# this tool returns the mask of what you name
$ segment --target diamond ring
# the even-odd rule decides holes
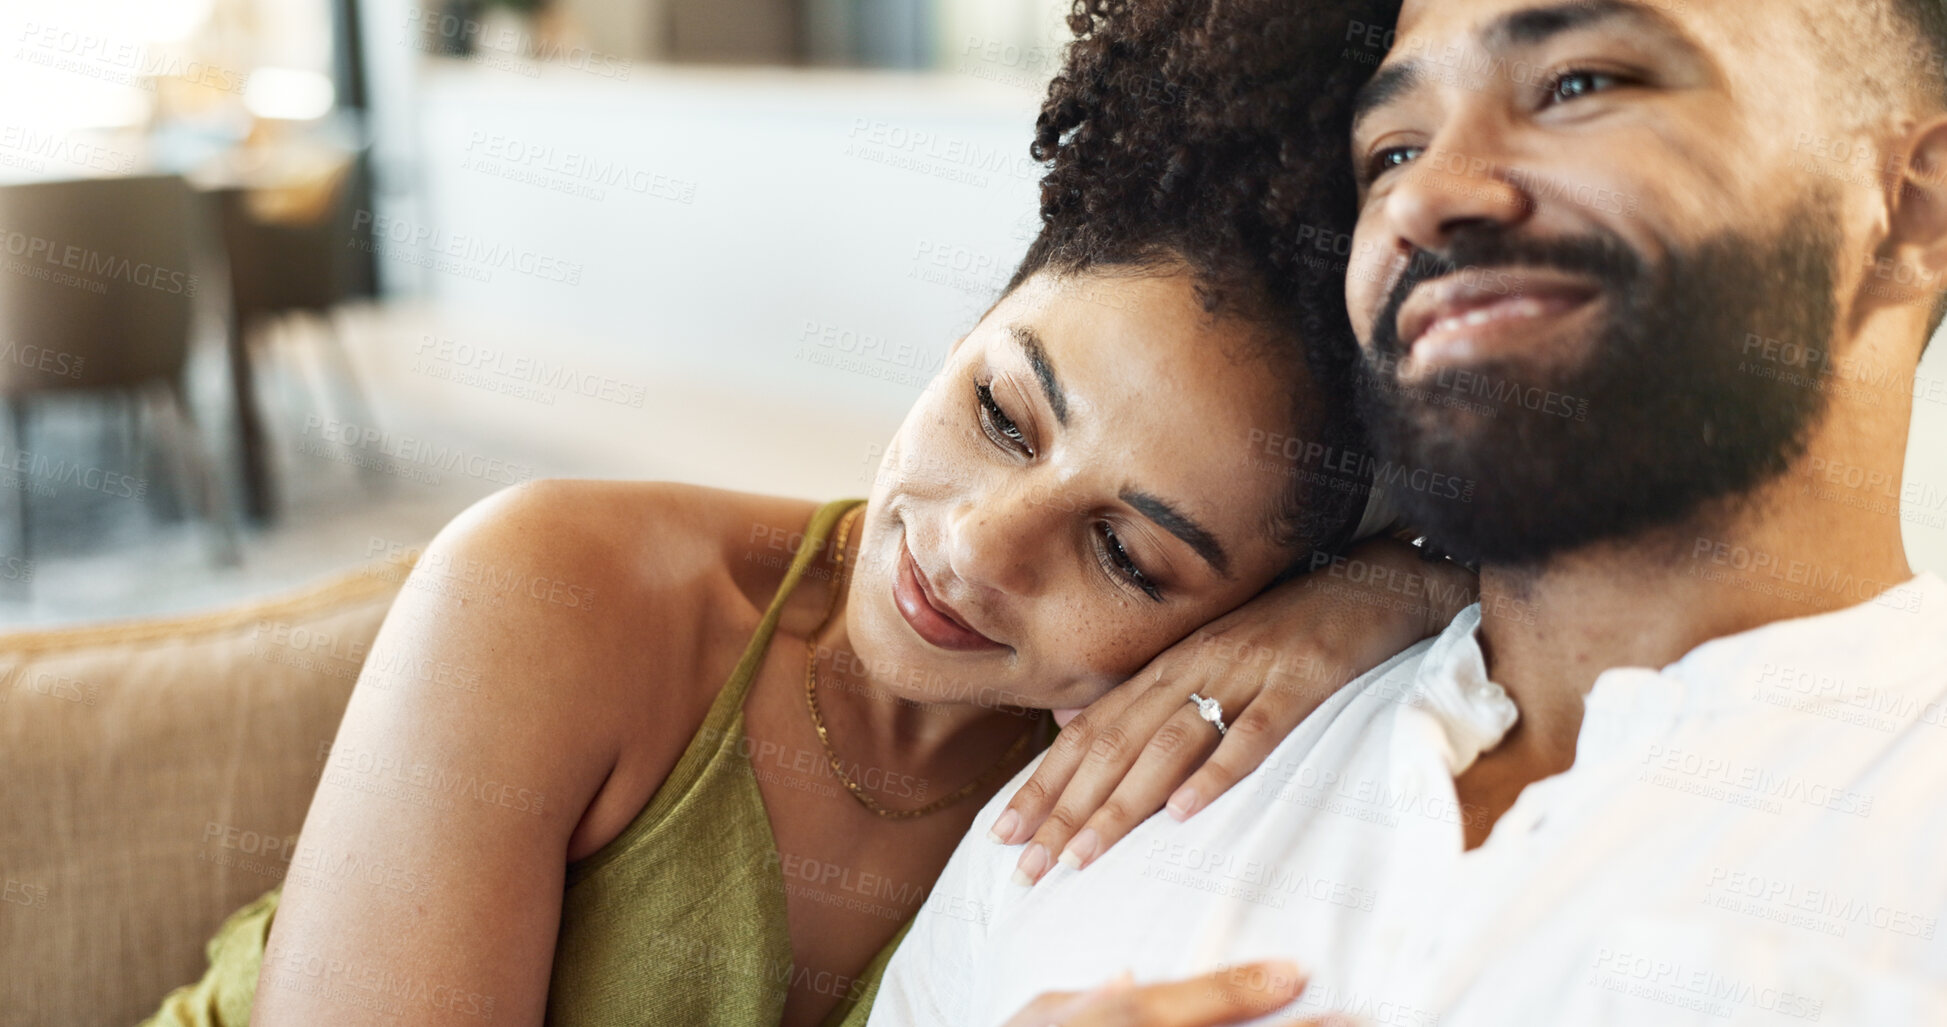
[[[1192,693],[1187,701],[1196,706],[1200,717],[1211,724],[1218,731],[1221,737],[1227,732],[1227,726],[1224,721],[1222,707],[1216,699],[1202,696]]]

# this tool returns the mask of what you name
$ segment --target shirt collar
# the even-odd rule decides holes
[[[1586,701],[1577,762],[1685,716],[1707,714],[1733,707],[1752,708],[1752,690],[1771,678],[1803,691],[1808,674],[1819,688],[1842,691],[1851,686],[1884,689],[1889,699],[1910,691],[1925,691],[1929,699],[1947,683],[1930,673],[1897,673],[1891,662],[1923,670],[1947,665],[1947,582],[1927,571],[1860,604],[1834,611],[1779,621],[1703,643],[1661,670],[1623,666],[1601,672]],[[1478,635],[1482,615],[1477,603],[1463,610],[1429,648],[1415,675],[1412,703],[1433,720],[1451,774],[1463,774],[1481,754],[1497,745],[1518,719],[1518,710],[1504,689],[1488,677]]]
[[[1478,637],[1481,615],[1478,603],[1462,610],[1434,642],[1419,665],[1414,682],[1414,704],[1436,724],[1450,775],[1457,776],[1469,768],[1481,753],[1495,747],[1518,720],[1518,710],[1506,691],[1488,677]]]

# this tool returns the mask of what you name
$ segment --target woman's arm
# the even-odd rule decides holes
[[[1272,589],[1190,635],[1069,721],[1034,774],[1012,797],[992,836],[1006,845],[1032,840],[1019,859],[1020,871],[1035,882],[1063,856],[1083,867],[1167,803],[1173,816],[1186,820],[1256,768],[1297,725],[1335,691],[1408,646],[1443,629],[1477,594],[1477,576],[1453,563],[1423,560],[1416,547],[1389,538],[1363,542],[1344,558]],[[1228,731],[1221,738],[1187,700],[1192,693],[1219,700]]]
[[[543,1018],[570,838],[618,759],[624,708],[608,668],[614,655],[593,622],[602,574],[598,552],[566,512],[578,483],[543,481],[508,489],[476,504],[444,529],[419,559],[374,642],[334,742],[320,749],[321,780],[303,828],[260,972],[252,1022],[264,1027],[392,1020],[418,1024],[540,1024]]]

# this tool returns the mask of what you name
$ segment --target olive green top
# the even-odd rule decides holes
[[[744,749],[744,701],[787,601],[839,517],[860,500],[826,503],[814,514],[802,545],[740,661],[662,786],[621,834],[595,853],[569,866],[547,1005],[547,1022],[565,1027],[691,1027],[697,1025],[772,1027],[780,1021],[794,974],[784,877],[759,786]],[[279,896],[275,889],[231,916],[208,945],[211,967],[202,980],[172,992],[144,1027],[238,1027],[247,1023],[261,958]],[[810,981],[842,995],[824,1027],[854,1027],[864,1024],[886,963],[911,924],[909,920],[855,980]]]

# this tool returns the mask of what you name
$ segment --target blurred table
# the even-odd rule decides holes
[[[239,241],[264,239],[252,226],[301,230],[331,223],[350,195],[361,189],[355,172],[366,145],[361,124],[346,115],[336,116],[300,126],[260,127],[244,135],[177,125],[142,131],[125,130],[67,133],[58,140],[62,160],[0,162],[0,184],[159,174],[181,175],[202,198],[200,249],[223,252],[226,266],[244,265],[246,283],[273,282],[276,268],[262,267],[263,249],[237,253]],[[232,273],[225,319],[227,359],[235,418],[238,467],[246,515],[253,523],[266,524],[275,518],[275,494],[263,417],[257,403],[253,363],[246,332],[251,316],[296,298],[290,290],[267,299],[263,289],[236,289],[238,275]],[[288,305],[310,307],[317,293],[314,289]],[[351,287],[370,288],[369,278]],[[34,132],[14,126],[7,131]]]

